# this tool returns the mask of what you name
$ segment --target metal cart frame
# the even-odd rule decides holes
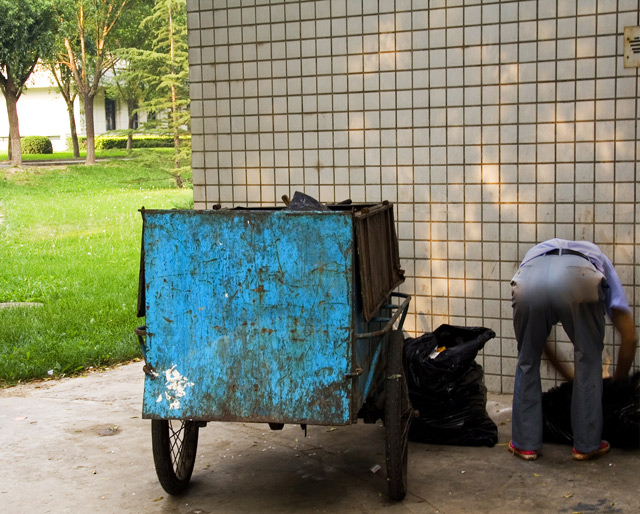
[[[403,281],[390,203],[374,205],[334,205],[326,212],[294,212],[281,209],[245,209],[202,211],[142,211],[144,223],[138,313],[147,316],[146,325],[136,329],[145,360],[145,391],[143,417],[152,419],[152,445],[158,480],[169,494],[180,494],[187,488],[194,467],[199,430],[211,421],[267,422],[273,430],[290,423],[306,425],[344,425],[383,418],[386,430],[386,463],[390,498],[400,500],[406,495],[407,479],[408,430],[413,415],[404,374],[402,329],[411,296],[390,291]]]

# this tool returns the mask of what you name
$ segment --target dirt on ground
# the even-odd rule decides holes
[[[342,427],[309,426],[306,434],[297,426],[285,426],[282,431],[270,431],[267,424],[210,423],[201,430],[195,467],[189,490],[179,498],[166,494],[157,481],[151,449],[150,422],[141,416],[144,375],[141,361],[79,377],[26,384],[0,390],[0,446],[3,452],[0,473],[0,511],[4,513],[63,513],[68,512],[129,513],[298,513],[302,512],[475,513],[640,513],[637,478],[640,474],[640,452],[615,449],[601,459],[584,462],[573,461],[569,446],[545,444],[540,459],[527,463],[510,455],[505,449],[510,437],[510,395],[489,395],[487,411],[499,428],[499,443],[492,448],[409,443],[408,497],[400,503],[388,500],[384,448],[384,427],[379,424]]]

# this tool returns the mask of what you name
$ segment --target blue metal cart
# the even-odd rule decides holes
[[[413,412],[409,402],[402,360],[402,327],[411,297],[393,291],[404,279],[399,260],[392,205],[386,202],[374,205],[335,204],[322,211],[297,211],[282,208],[218,209],[209,211],[143,210],[143,238],[139,296],[139,315],[145,315],[145,326],[136,329],[143,350],[145,378],[143,416],[152,420],[152,446],[158,479],[168,494],[180,494],[187,487],[194,467],[199,429],[211,421],[264,422],[279,430],[284,424],[317,425],[346,425],[356,423],[359,417],[370,423],[382,418],[386,428],[386,459],[390,498],[400,500],[405,496],[407,484],[407,436]]]

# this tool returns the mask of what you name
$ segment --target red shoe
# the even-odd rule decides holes
[[[581,461],[588,460],[598,457],[607,453],[610,451],[610,444],[606,441],[602,440],[600,446],[600,448],[591,452],[585,453],[579,451],[574,447],[572,451],[573,455],[573,459]]]
[[[518,457],[522,459],[527,461],[531,461],[536,460],[538,456],[538,452],[534,450],[522,450],[514,446],[512,441],[510,440],[507,448],[509,452]]]

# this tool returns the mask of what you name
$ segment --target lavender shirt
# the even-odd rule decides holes
[[[612,317],[611,309],[615,308],[629,312],[631,311],[624,289],[616,272],[610,260],[602,252],[598,246],[593,243],[586,241],[573,241],[555,238],[543,242],[530,249],[526,254],[521,264],[521,266],[535,258],[545,254],[554,249],[568,249],[580,252],[587,257],[590,262],[605,276],[608,287],[604,289],[606,293],[605,304],[608,316]]]

